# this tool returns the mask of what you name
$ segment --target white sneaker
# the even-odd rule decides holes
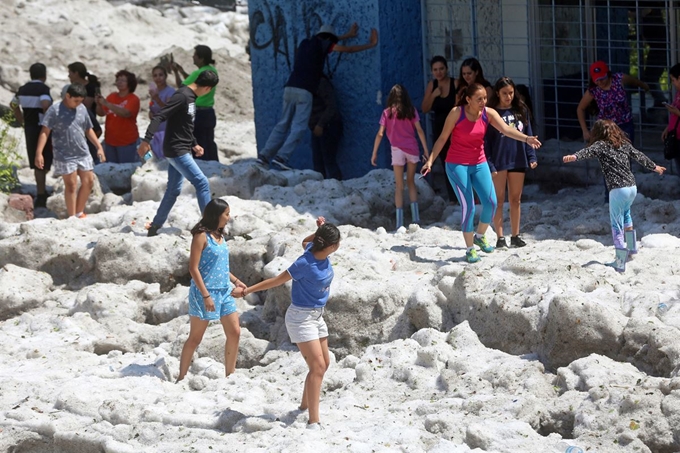
[[[317,423],[307,424],[307,425],[306,429],[311,430],[322,430],[324,429],[322,425],[318,422]]]

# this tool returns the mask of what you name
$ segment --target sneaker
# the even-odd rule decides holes
[[[466,261],[469,263],[474,263],[480,261],[481,258],[478,255],[476,249],[472,249],[466,252]]]
[[[267,168],[269,167],[269,163],[268,159],[263,156],[259,156],[259,154],[257,158],[255,161],[256,165],[257,165],[263,168]]]
[[[157,236],[160,226],[155,225],[151,224],[148,228],[147,237],[150,237]]]
[[[494,247],[493,247],[489,244],[487,239],[485,236],[479,237],[478,238],[475,234],[474,238],[473,243],[479,247],[480,247],[480,249],[486,253],[490,253],[494,251]]]
[[[281,170],[292,170],[292,167],[289,166],[287,162],[279,157],[274,157],[271,162],[274,168],[277,168]]]
[[[499,237],[497,240],[497,242],[495,248],[497,249],[504,248],[508,248],[508,246],[504,237]]]
[[[525,241],[518,235],[516,236],[511,236],[511,246],[514,247],[523,247],[527,245]]]
[[[311,430],[322,430],[324,429],[322,425],[319,422],[315,423],[307,424],[307,425],[306,429]]]

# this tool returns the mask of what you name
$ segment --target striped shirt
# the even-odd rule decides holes
[[[37,127],[41,124],[43,117],[43,110],[42,101],[48,101],[52,104],[52,99],[50,95],[50,89],[45,83],[40,80],[33,80],[28,83],[20,87],[15,96],[12,102],[21,106],[24,118],[24,125],[29,126]]]

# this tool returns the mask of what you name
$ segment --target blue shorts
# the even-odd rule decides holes
[[[231,314],[237,311],[235,300],[231,295],[232,288],[210,289],[209,291],[215,306],[215,311],[210,312],[206,310],[203,297],[197,287],[192,284],[190,288],[189,299],[189,315],[200,318],[205,321],[218,320],[223,317]]]

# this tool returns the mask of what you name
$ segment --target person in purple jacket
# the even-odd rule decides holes
[[[489,128],[486,133],[484,149],[491,173],[500,209],[497,209],[493,219],[495,231],[498,237],[496,245],[496,249],[508,247],[503,230],[503,206],[507,186],[510,209],[511,238],[510,245],[514,247],[523,247],[527,244],[520,236],[521,197],[527,168],[535,169],[537,165],[536,153],[533,147],[525,143],[510,139],[494,128]],[[509,77],[502,77],[495,84],[489,106],[495,109],[503,121],[510,126],[530,136],[533,136],[528,108],[516,91],[515,83]]]

